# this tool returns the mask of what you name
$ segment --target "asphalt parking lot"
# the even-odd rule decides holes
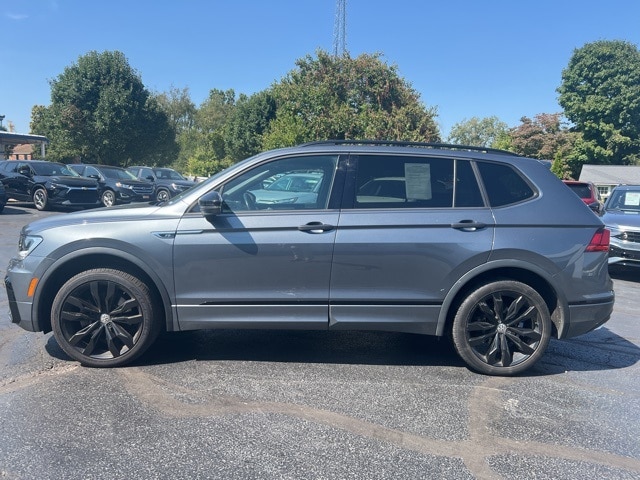
[[[186,332],[163,335],[146,355],[131,367],[111,370],[83,368],[66,356],[51,335],[28,333],[10,323],[6,292],[0,288],[0,478],[18,479],[185,478],[261,479],[640,479],[640,333],[638,307],[640,272],[614,275],[617,300],[612,319],[600,329],[569,341],[552,341],[545,357],[526,375],[514,378],[485,377],[467,370],[446,341],[409,334],[357,332],[243,331]],[[0,284],[10,257],[16,253],[19,230],[24,224],[41,217],[66,212],[40,212],[24,204],[9,203],[0,217]]]

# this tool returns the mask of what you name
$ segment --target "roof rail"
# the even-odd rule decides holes
[[[461,145],[441,143],[430,143],[422,142],[400,141],[374,140],[323,140],[319,141],[308,142],[300,145],[300,147],[304,147],[322,145],[381,145],[403,147],[411,147],[426,148],[471,151],[476,151],[486,153],[504,154],[514,156],[519,156],[515,153],[504,150],[484,147]]]

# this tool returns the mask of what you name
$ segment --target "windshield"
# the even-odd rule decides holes
[[[138,180],[135,176],[129,172],[123,169],[115,168],[102,168],[102,173],[105,177],[113,179],[130,180]]]
[[[607,203],[607,210],[617,210],[632,211],[640,213],[640,189],[636,190],[621,190],[613,192]]]
[[[42,162],[44,163],[35,163],[31,164],[32,169],[34,170],[37,175],[46,176],[81,176],[77,173],[63,164]]]
[[[180,180],[185,180],[185,178],[176,171],[168,168],[158,168],[153,170],[158,179]]]

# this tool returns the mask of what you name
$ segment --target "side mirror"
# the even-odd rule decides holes
[[[199,206],[201,212],[204,217],[214,216],[220,214],[222,210],[222,198],[219,192],[215,191],[211,191],[201,197],[198,201]]]
[[[154,182],[154,177],[150,175],[149,175],[145,177],[145,179],[151,182]]]
[[[27,166],[22,166],[18,168],[18,173],[25,176],[31,176],[31,171],[29,167]]]

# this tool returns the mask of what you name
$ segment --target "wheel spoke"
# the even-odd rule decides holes
[[[82,298],[72,295],[67,298],[65,303],[67,303],[81,310],[86,310],[92,313],[99,314],[100,312],[99,306],[88,302]]]
[[[129,299],[116,306],[113,310],[112,309],[109,313],[112,317],[121,314],[125,312],[131,311],[139,307],[138,301],[134,297]]]
[[[88,342],[82,351],[83,354],[88,356],[92,355],[95,349],[98,342],[100,336],[104,335],[104,325],[100,324],[98,328],[94,331],[90,338]]]
[[[133,347],[135,342],[132,335],[126,330],[119,325],[111,322],[109,330],[113,336],[113,337],[118,339],[125,345],[129,348]]]
[[[468,324],[467,329],[468,332],[484,331],[492,329],[495,329],[496,326],[495,323],[491,323],[482,321],[475,321],[477,322],[472,322]]]
[[[93,335],[94,330],[100,327],[101,325],[99,321],[96,321],[85,327],[79,330],[68,339],[69,343],[73,345],[76,345],[87,337]]]
[[[502,334],[500,336],[501,364],[501,366],[506,367],[510,366],[513,359],[512,355],[506,335]]]
[[[109,312],[112,308],[111,306],[114,298],[115,292],[115,284],[112,282],[107,282],[107,288],[104,299],[104,303],[105,311]]]
[[[499,291],[493,294],[493,303],[494,305],[493,312],[495,316],[494,318],[500,323],[503,319],[503,298]]]
[[[535,349],[528,344],[524,342],[520,338],[513,335],[507,332],[506,336],[511,340],[521,353],[527,355],[531,355],[535,353]]]

